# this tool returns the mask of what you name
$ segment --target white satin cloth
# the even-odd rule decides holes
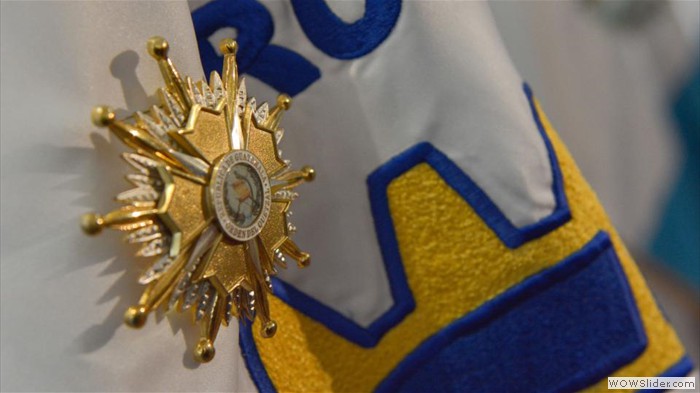
[[[221,330],[216,343],[217,353],[214,362],[199,367],[190,356],[199,330],[183,315],[151,316],[144,329],[134,332],[121,324],[124,309],[137,301],[141,289],[135,281],[144,265],[130,256],[135,251],[120,242],[120,234],[108,232],[91,239],[81,233],[77,219],[87,211],[105,212],[115,207],[112,197],[127,185],[120,179],[128,170],[117,154],[124,148],[104,130],[95,130],[88,121],[91,107],[106,103],[120,109],[119,115],[146,108],[162,81],[157,67],[145,52],[145,41],[154,34],[169,38],[172,58],[182,73],[198,78],[203,75],[188,5],[183,2],[2,2],[1,214],[2,390],[255,391],[238,351],[236,326]],[[392,305],[371,215],[365,180],[370,172],[418,142],[429,141],[469,174],[516,226],[528,225],[551,213],[554,207],[551,166],[522,89],[522,80],[513,67],[500,40],[487,5],[479,2],[404,2],[396,28],[378,48],[362,58],[348,61],[331,58],[313,46],[303,33],[288,2],[265,2],[276,24],[272,43],[297,51],[321,69],[322,78],[295,97],[292,109],[284,118],[285,138],[281,148],[296,165],[310,164],[318,170],[317,181],[300,188],[302,196],[294,205],[295,240],[313,255],[313,266],[301,272],[292,267],[281,277],[365,326]],[[351,21],[362,15],[362,1],[332,5],[341,18]],[[248,76],[248,90],[260,100],[274,101],[277,92]]]

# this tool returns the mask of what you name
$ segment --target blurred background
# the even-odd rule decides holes
[[[606,1],[579,0],[575,1],[490,2],[492,10],[506,47],[523,78],[529,82],[555,127],[565,142],[638,262],[667,317],[672,321],[696,366],[700,363],[700,156],[700,1],[660,1],[626,0]]]

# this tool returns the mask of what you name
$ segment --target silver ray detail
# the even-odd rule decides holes
[[[177,124],[182,125],[185,120],[185,116],[183,111],[181,107],[174,97],[164,89],[162,87],[160,90],[165,102],[166,106],[172,117],[176,120]]]
[[[252,320],[254,314],[255,308],[255,291],[246,289],[243,287],[239,287],[234,291],[233,302],[238,313],[239,317],[246,317],[247,319]]]
[[[280,200],[284,200],[293,201],[298,198],[299,194],[297,192],[290,190],[279,190],[273,195],[273,199]]]
[[[154,263],[151,268],[150,268],[139,277],[139,283],[143,285],[147,284],[159,278],[172,266],[175,259],[166,254]]]
[[[229,294],[226,300],[225,316],[225,320],[227,325],[229,324],[233,316],[233,310],[235,306],[232,294]]]
[[[134,168],[140,172],[147,175],[151,173],[159,164],[158,162],[150,158],[141,155],[136,153],[123,153],[121,157]]]
[[[267,286],[269,290],[271,290],[273,289],[271,279],[270,273],[269,275],[267,271],[265,273],[265,281]]]
[[[230,135],[230,139],[231,145],[234,150],[239,150],[244,148],[243,143],[244,139],[243,138],[241,123],[239,114],[236,112],[233,117],[233,126]]]
[[[267,102],[265,102],[259,106],[254,115],[257,122],[260,123],[264,122],[267,118],[269,113],[269,106]]]
[[[163,184],[157,174],[156,167],[160,164],[156,161],[135,153],[125,153],[121,156],[139,173],[133,173],[126,176],[127,181],[137,187],[120,193],[116,197],[118,202],[136,204],[146,202],[151,203],[157,201],[160,196]]]
[[[191,285],[187,291],[184,296],[182,307],[183,311],[189,309],[196,302],[199,291],[200,283],[196,283]]]
[[[202,93],[204,97],[204,103],[205,101],[207,107],[212,108],[213,108],[217,105],[216,99],[208,84],[207,83],[203,81],[201,87]]]
[[[286,263],[286,258],[280,249],[276,249],[275,251],[274,249],[274,262],[279,266],[286,268],[287,264]]]
[[[172,118],[165,113],[162,109],[154,105],[151,111],[159,120],[164,127],[166,131],[177,130],[179,127]]]
[[[126,177],[129,182],[138,187],[153,187],[155,188],[164,186],[162,182],[159,178],[155,178],[150,176],[138,173],[140,174],[127,174]]]
[[[207,176],[209,170],[209,166],[207,163],[200,159],[178,151],[171,150],[170,153],[177,158],[179,162],[185,166],[190,172],[196,176],[204,178]]]
[[[167,142],[168,140],[167,131],[163,125],[155,121],[152,117],[141,112],[136,112],[135,118],[140,121],[144,124],[148,132],[153,136]]]
[[[140,112],[136,112],[135,118],[143,124],[150,135],[159,140],[163,142],[167,145],[172,148],[179,148],[179,145],[168,135],[166,125],[160,123],[151,116],[144,114]],[[156,108],[155,106],[152,108]]]
[[[222,100],[225,96],[225,92],[221,78],[218,72],[213,72],[211,78],[212,92],[215,99],[217,103]]]
[[[192,276],[196,269],[202,257],[212,246],[216,238],[220,233],[216,225],[211,225],[205,229],[198,239],[190,256],[185,266],[182,276],[170,297],[168,305],[168,309],[172,308],[177,302],[183,293],[188,290],[191,285]]]
[[[196,321],[200,321],[207,313],[213,305],[213,300],[215,300],[216,291],[212,294],[210,290],[210,285],[208,282],[204,282],[200,287],[199,296],[199,302],[195,313],[195,317]]]
[[[206,101],[203,95],[200,90],[196,85],[197,84],[192,84],[190,87],[191,91],[192,91],[195,103],[205,107],[207,106]]]
[[[147,187],[139,187],[135,188],[119,193],[116,197],[117,201],[124,203],[147,202],[154,202],[158,200],[160,196],[160,192],[149,186]]]
[[[163,234],[161,226],[157,224],[153,224],[142,228],[137,229],[128,234],[124,239],[129,243],[138,243],[147,242],[158,238],[163,237]]]
[[[255,97],[252,97],[248,100],[247,105],[251,110],[251,112],[254,114],[256,112],[257,104]]]
[[[169,245],[168,239],[161,237],[162,238],[157,238],[149,242],[140,249],[136,254],[137,256],[146,257],[150,257],[159,255],[164,253]]]
[[[236,109],[240,115],[245,109],[247,95],[245,82],[245,78],[242,78],[240,82],[239,87],[236,93]]]
[[[276,142],[279,144],[283,138],[284,134],[284,130],[283,128],[279,128],[275,133]],[[281,150],[278,148],[279,155],[281,156]]]

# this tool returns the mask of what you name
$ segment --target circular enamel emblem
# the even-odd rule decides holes
[[[245,241],[257,236],[263,228],[268,218],[271,202],[270,182],[261,161],[251,152],[244,150],[236,150],[223,157],[216,166],[210,188],[212,204],[221,227],[227,235],[236,240]]]

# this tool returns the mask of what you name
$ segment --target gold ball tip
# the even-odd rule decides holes
[[[103,221],[101,217],[94,213],[89,213],[82,215],[80,222],[82,230],[87,234],[94,235],[100,233],[102,229],[102,225]]]
[[[221,39],[219,46],[219,48],[222,54],[230,54],[234,55],[237,53],[238,45],[236,41],[234,39],[230,38],[226,38],[222,40]]]
[[[92,109],[91,115],[91,119],[93,124],[98,127],[106,127],[110,125],[114,121],[116,116],[114,112],[110,107],[106,106],[98,106]]]
[[[276,333],[277,327],[276,322],[271,320],[266,322],[265,322],[261,330],[261,333],[264,338],[269,338],[273,337]]]
[[[196,361],[200,363],[206,363],[211,361],[214,357],[216,352],[214,347],[212,341],[206,338],[202,338],[198,343],[194,351],[194,356]]]
[[[314,180],[316,176],[316,172],[315,171],[312,167],[309,166],[305,166],[301,169],[304,176],[305,181],[310,182]]]
[[[300,268],[304,268],[309,266],[311,263],[311,261],[310,254],[306,253],[301,253],[304,255],[298,261],[298,265]]]
[[[124,323],[130,327],[138,329],[144,326],[147,319],[148,314],[146,308],[142,306],[133,306],[128,308],[124,316]]]
[[[169,46],[168,42],[162,37],[158,36],[154,36],[148,40],[147,45],[147,49],[149,54],[154,58],[158,60],[166,59],[168,54]]]
[[[277,98],[277,105],[283,109],[288,111],[291,106],[292,100],[290,96],[286,94],[280,94]]]

